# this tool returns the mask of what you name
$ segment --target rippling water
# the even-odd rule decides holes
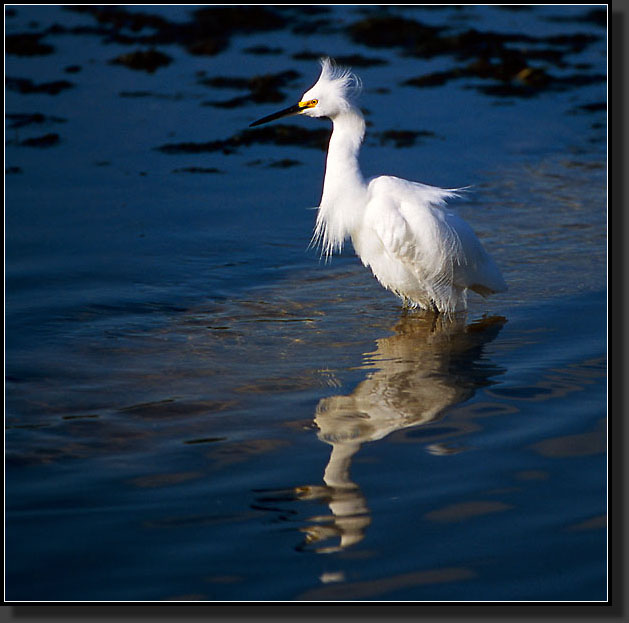
[[[29,35],[8,43],[6,102],[6,597],[12,601],[325,600],[497,601],[502,600],[606,600],[607,590],[606,477],[606,29],[591,7],[540,6],[517,11],[488,7],[449,7],[440,10],[389,8],[387,14],[458,32],[508,33],[507,48],[525,50],[530,63],[555,79],[538,87],[464,75],[424,89],[402,84],[411,77],[451,71],[465,62],[454,54],[418,55],[396,46],[357,43],[348,35],[359,21],[380,13],[371,7],[322,7],[320,12],[273,9],[287,21],[271,31],[239,25],[216,55],[191,54],[187,39],[139,40],[191,19],[192,7],[128,7],[120,21],[56,7],[8,7],[6,35]],[[365,174],[390,173],[446,187],[473,186],[457,206],[501,266],[510,290],[489,300],[472,297],[469,312],[448,323],[422,313],[406,313],[347,250],[327,265],[308,246],[324,170],[324,153],[315,147],[255,142],[228,149],[167,152],[162,146],[227,141],[282,103],[256,101],[250,86],[225,89],[212,79],[230,77],[232,86],[257,75],[297,72],[276,96],[290,102],[313,82],[319,66],[305,52],[372,59],[357,71],[363,80],[369,134],[361,158]],[[151,72],[109,62],[135,50],[157,49],[172,60]],[[165,26],[130,27],[132,14],[162,16]],[[391,131],[423,132],[399,147],[386,138]],[[297,119],[294,126],[319,130],[327,124]]]

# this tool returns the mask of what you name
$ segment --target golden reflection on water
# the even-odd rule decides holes
[[[330,514],[311,517],[307,526],[302,529],[306,536],[304,546],[313,546],[317,553],[337,552],[359,543],[371,521],[370,511],[360,487],[351,479],[350,470],[353,458],[364,443],[380,440],[398,430],[425,425],[435,421],[447,408],[471,398],[477,388],[490,384],[489,377],[501,371],[485,362],[480,365],[483,346],[497,336],[507,320],[501,316],[486,317],[467,325],[464,314],[447,320],[422,312],[405,315],[394,328],[394,335],[377,340],[375,351],[365,354],[366,367],[372,370],[351,394],[330,396],[319,401],[314,418],[319,439],[333,447],[323,474],[324,485],[296,487],[295,492],[299,499],[321,501],[329,507]],[[434,444],[433,452],[440,453],[439,444]],[[449,449],[443,446],[442,451],[448,453]],[[337,541],[333,544],[326,543],[332,539]]]

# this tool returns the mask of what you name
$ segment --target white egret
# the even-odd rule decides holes
[[[358,154],[365,132],[364,118],[350,98],[360,86],[360,80],[348,69],[337,67],[330,58],[321,59],[321,73],[317,83],[304,93],[299,103],[254,122],[253,126],[291,115],[330,118],[333,124],[333,130],[329,143],[322,197],[318,210],[313,240],[322,245],[322,253],[329,257],[333,252],[341,250],[346,239],[351,238],[355,251],[365,266],[369,267],[382,285],[400,297],[406,306],[448,313],[466,309],[468,288],[484,296],[506,290],[506,285],[498,268],[467,223],[445,207],[446,199],[457,196],[458,189],[445,189],[384,175],[365,182],[359,168]]]

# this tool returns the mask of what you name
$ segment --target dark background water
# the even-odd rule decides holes
[[[56,6],[6,7],[5,321],[6,325],[6,598],[13,601],[304,600],[605,600],[607,595],[606,462],[606,18],[604,7],[580,6],[403,8],[347,7],[115,7],[77,11]],[[361,160],[365,175],[387,173],[446,187],[473,186],[457,206],[498,262],[511,289],[487,301],[473,297],[467,316],[452,324],[401,311],[398,301],[380,287],[348,249],[327,265],[308,247],[324,170],[327,123],[298,119],[263,134],[246,129],[251,121],[295,101],[316,80],[321,53],[349,61],[365,83],[361,100],[369,126]]]

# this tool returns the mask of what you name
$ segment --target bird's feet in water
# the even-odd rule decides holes
[[[399,295],[402,300],[402,309],[406,312],[415,309],[418,307],[423,311],[436,313],[434,314],[438,315],[441,313],[435,301],[431,299],[428,308],[416,303],[409,298],[401,294]]]
[[[431,318],[431,322],[433,326],[433,330],[435,328],[439,318],[444,318],[448,314],[441,313],[434,301],[430,300],[430,307],[417,306],[411,299],[402,295],[402,316],[406,317],[415,313],[419,313]]]

